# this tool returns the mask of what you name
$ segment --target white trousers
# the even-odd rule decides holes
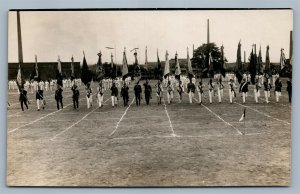
[[[209,102],[212,103],[212,100],[213,90],[209,90]]]
[[[232,92],[230,88],[229,91],[229,99],[231,104],[233,102],[234,92],[233,90]]]
[[[103,103],[103,95],[102,95],[98,93],[97,95],[98,101],[99,108],[100,107],[102,107]]]
[[[111,96],[111,100],[113,108],[115,105],[117,105],[117,97],[115,96]]]
[[[199,99],[199,103],[202,103],[203,93],[199,92],[198,93]]]
[[[219,87],[218,90],[218,96],[219,104],[221,101],[221,96],[222,98],[223,89],[222,91]]]
[[[279,97],[281,96],[281,92],[277,91],[275,91],[276,101],[277,102],[279,102]]]
[[[168,104],[170,104],[170,103],[173,98],[173,91],[169,92],[167,92],[167,96]]]
[[[268,99],[270,95],[270,91],[264,91],[265,99],[266,103],[269,103],[269,100]]]
[[[258,103],[258,92],[256,88],[254,88],[254,98],[256,103]]]
[[[87,105],[88,110],[92,105],[92,96],[88,97],[86,95]]]
[[[190,105],[192,103],[194,95],[194,93],[190,91],[189,94],[189,99]]]
[[[43,100],[36,99],[38,100],[36,100],[37,102],[37,109],[39,110],[42,103],[42,107],[44,107]]]
[[[247,102],[246,101],[246,97],[247,93],[246,92],[242,92],[243,103]]]

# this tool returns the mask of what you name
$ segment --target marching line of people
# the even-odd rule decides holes
[[[196,91],[198,94],[198,103],[203,103],[205,95],[205,90],[207,91],[208,101],[211,105],[215,96],[217,96],[217,102],[221,103],[224,96],[224,91],[225,87],[220,77],[216,79],[216,84],[211,77],[205,86],[200,79],[196,87],[196,79],[190,79],[188,84],[185,86],[183,80],[175,80],[168,77],[162,81],[158,80],[156,84],[154,85],[156,89],[157,103],[159,106],[162,102],[163,94],[164,90],[163,83],[166,83],[165,88],[168,105],[174,103],[174,99],[175,91],[177,91],[178,97],[178,103],[182,103],[182,96],[185,90],[189,97],[189,103],[192,104]],[[119,87],[122,85],[120,89],[120,96],[123,100],[123,105],[128,107],[129,97],[129,79],[120,81],[120,79],[110,81],[110,79],[101,80],[96,88],[96,92],[97,104],[99,108],[103,107],[104,92],[110,87],[112,108],[118,106]],[[264,91],[264,101],[268,104],[271,94],[272,85],[269,78],[261,79],[257,76],[253,90],[254,101],[258,103],[261,96],[261,91],[262,87]],[[39,111],[45,108],[46,102],[44,97],[45,83],[42,81],[36,81],[36,96],[37,110]],[[241,95],[243,103],[246,103],[246,99],[248,98],[249,86],[250,83],[247,77],[244,77],[239,87],[238,91]],[[29,88],[28,84],[24,84],[24,87],[19,90],[19,103],[20,101],[22,111],[24,111],[24,104],[27,110],[28,109],[29,99],[28,101],[27,92]],[[79,96],[78,81],[73,81],[71,84],[73,106],[74,110],[79,108]],[[55,98],[58,110],[63,108],[63,92],[65,87],[57,84],[55,91]],[[228,86],[229,103],[233,103],[235,98],[237,97],[236,91],[238,88],[233,79],[229,79]],[[139,80],[134,86],[133,89],[136,105],[140,106],[143,94],[143,90]],[[152,98],[152,88],[147,79],[143,84],[144,88],[145,104],[149,105]],[[88,83],[85,88],[86,92],[86,100],[88,109],[93,106],[92,83]],[[274,94],[276,102],[279,102],[281,95],[282,83],[279,77],[277,77],[275,83]],[[287,82],[287,90],[289,98],[289,102],[291,102],[292,90],[292,83],[290,79]]]

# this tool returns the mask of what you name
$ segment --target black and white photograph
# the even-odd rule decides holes
[[[202,187],[245,186],[291,186],[291,131],[293,47],[293,9],[122,9],[74,10],[15,10],[8,11],[7,141],[6,186],[87,187]]]

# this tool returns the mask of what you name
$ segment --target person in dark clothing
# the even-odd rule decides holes
[[[247,102],[246,101],[246,96],[248,95],[246,95],[248,92],[248,87],[249,83],[245,78],[241,81],[243,82],[240,84],[239,92],[241,93],[242,92],[243,103]]]
[[[57,85],[57,90],[55,92],[55,99],[57,103],[57,107],[58,111],[60,108],[59,104],[61,104],[61,108],[63,109],[63,104],[62,100],[63,98],[62,94],[63,90],[60,85]]]
[[[292,83],[291,79],[288,79],[287,82],[287,90],[289,98],[289,101],[291,104],[292,100]]]
[[[129,87],[127,86],[125,82],[124,83],[124,84],[122,88],[121,89],[121,97],[123,97],[123,100],[124,106],[127,106],[129,101],[129,94],[128,90],[129,92]]]
[[[276,102],[279,102],[279,97],[281,96],[281,92],[282,84],[280,78],[278,77],[275,82],[275,92]]]
[[[150,100],[152,97],[151,96],[152,90],[151,86],[148,82],[148,80],[145,80],[147,81],[143,84],[145,89],[144,90],[145,96],[146,104],[149,105]]]
[[[110,87],[111,91],[111,95],[112,107],[113,107],[117,106],[118,96],[118,88],[117,88],[115,83],[113,83],[111,89]]]
[[[139,86],[139,82],[137,82],[134,88],[135,95],[136,101],[136,105],[139,106],[140,105],[141,97],[142,89],[140,85]]]
[[[25,88],[21,88],[20,91],[20,95],[19,99],[21,106],[22,111],[24,111],[23,104],[25,104],[25,105],[28,110],[27,99],[27,91],[23,89]]]
[[[74,84],[71,89],[73,93],[72,97],[73,101],[73,105],[74,109],[78,108],[79,104],[79,91],[77,85]]]

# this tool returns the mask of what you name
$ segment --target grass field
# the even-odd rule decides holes
[[[175,103],[166,105],[166,93],[163,105],[157,105],[155,91],[149,106],[145,105],[144,96],[141,106],[137,107],[134,101],[133,86],[130,85],[130,103],[129,107],[123,107],[120,98],[118,108],[111,107],[110,92],[106,91],[104,95],[105,106],[99,109],[96,105],[96,99],[95,95],[93,107],[87,110],[83,85],[80,89],[80,97],[79,110],[73,110],[70,88],[64,91],[64,110],[57,111],[53,92],[46,92],[47,108],[41,111],[37,112],[33,94],[29,94],[31,104],[28,111],[21,112],[16,91],[9,91],[8,98],[11,106],[7,113],[7,184],[11,186],[250,186],[254,185],[269,186],[286,186],[290,184],[291,126],[291,108],[284,86],[280,103],[276,103],[273,91],[270,104],[254,102],[252,85],[245,105],[238,93],[235,103],[229,104],[227,84],[224,90],[223,102],[219,104],[215,95],[213,104],[208,103],[207,91],[205,91],[204,105],[188,103],[188,96],[184,94],[182,103],[178,103],[177,92],[175,96]],[[246,112],[245,122],[239,122],[245,106]]]

